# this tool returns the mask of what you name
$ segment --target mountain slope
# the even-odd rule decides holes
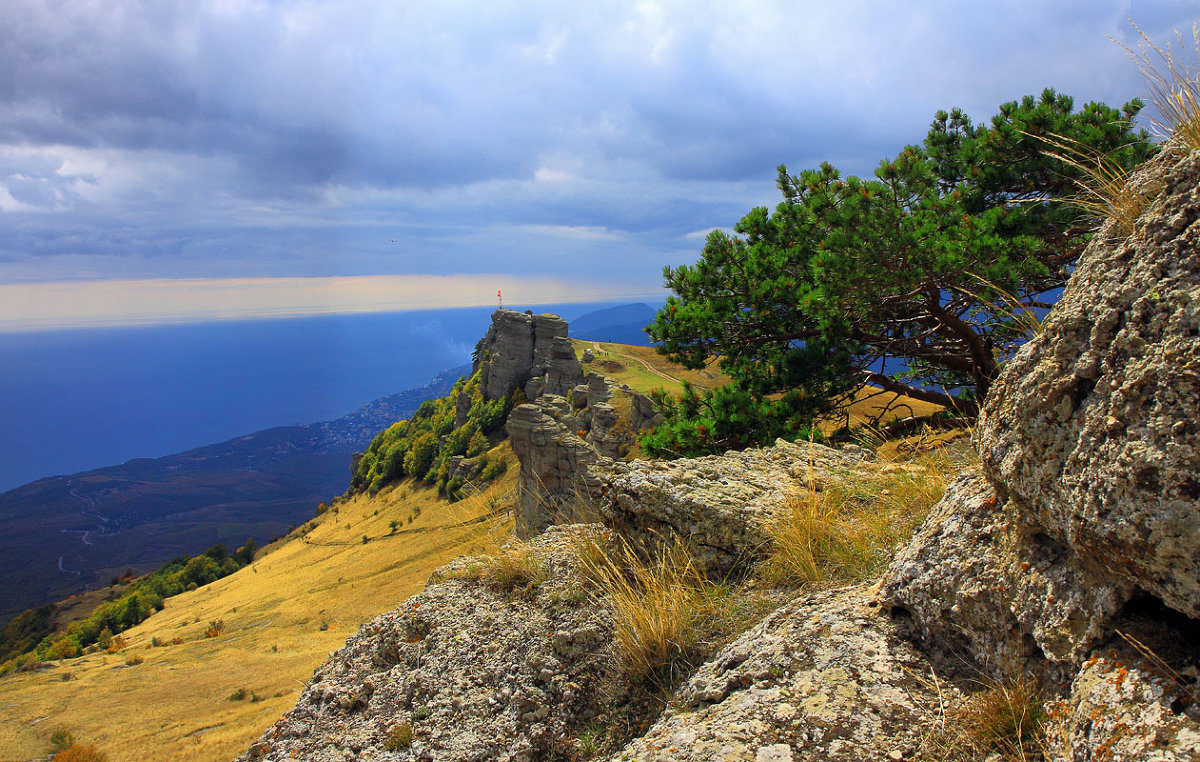
[[[645,303],[635,303],[589,312],[570,321],[571,338],[601,341],[639,346],[650,346],[649,336],[642,330],[654,317],[656,311]]]
[[[44,754],[51,731],[64,727],[83,743],[94,743],[114,762],[150,759],[186,761],[232,759],[292,704],[313,670],[363,622],[419,591],[434,568],[466,552],[479,552],[510,532],[511,520],[493,513],[514,489],[515,467],[481,494],[450,505],[427,488],[405,484],[340,502],[264,551],[251,566],[203,588],[168,599],[164,609],[124,634],[129,646],[118,654],[95,653],[30,673],[7,675],[0,684],[0,759],[27,759]],[[225,624],[222,635],[207,638],[204,631],[218,619]],[[494,454],[511,458],[503,445]],[[169,645],[152,648],[152,637]]]
[[[136,459],[123,464],[67,476],[46,478],[0,494],[0,576],[11,583],[0,589],[0,619],[5,619],[24,609],[103,585],[129,568],[145,572],[179,555],[199,553],[218,541],[234,547],[252,536],[263,542],[283,534],[312,513],[318,503],[346,490],[351,453],[365,448],[377,431],[411,414],[422,401],[445,394],[466,367],[440,373],[430,385],[381,398],[334,421],[269,429],[223,442],[156,459]]]

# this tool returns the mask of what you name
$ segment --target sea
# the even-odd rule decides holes
[[[144,457],[158,457],[272,427],[332,420],[382,396],[425,385],[440,371],[468,363],[475,344],[487,329],[494,307],[108,328],[0,334],[0,493],[42,477],[75,473]],[[613,304],[536,305],[534,312],[553,312],[569,319]]]

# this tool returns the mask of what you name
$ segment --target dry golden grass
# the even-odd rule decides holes
[[[664,389],[676,395],[682,392],[682,381],[687,380],[700,390],[709,389],[728,384],[732,380],[722,373],[714,360],[706,368],[699,370],[688,369],[669,361],[652,347],[646,347],[573,339],[577,355],[581,358],[585,349],[592,348],[595,355],[595,361],[584,366],[585,372],[593,370],[618,383],[627,385],[636,391],[647,394],[658,389]]]
[[[1190,50],[1184,36],[1176,30],[1176,41],[1179,47],[1178,54],[1170,43],[1165,47],[1157,46],[1135,23],[1134,27],[1142,38],[1137,51],[1117,41],[1138,67],[1147,84],[1149,101],[1159,114],[1151,120],[1156,132],[1168,142],[1168,148],[1178,145],[1186,151],[1200,149],[1200,29],[1193,23]]]
[[[618,542],[613,550],[607,552],[592,540],[583,540],[577,554],[585,574],[595,582],[613,609],[615,642],[627,677],[635,683],[648,683],[663,687],[671,685],[692,661],[702,634],[700,624],[711,597],[706,589],[709,585],[697,568],[691,555],[684,546],[677,544],[665,549],[646,562],[625,542]]]
[[[685,544],[679,543],[658,548],[654,553],[643,553],[626,541],[609,537],[602,541],[594,534],[580,533],[573,546],[584,577],[613,610],[614,638],[625,678],[635,686],[665,693],[704,659],[759,620],[772,606],[770,598],[759,591],[705,578]]]
[[[595,362],[585,366],[585,370],[595,370],[610,379],[645,394],[662,389],[678,396],[682,391],[682,381],[687,380],[701,391],[729,384],[733,380],[721,371],[715,359],[703,370],[690,370],[669,361],[653,348],[572,339],[575,345],[577,356],[582,357],[584,349],[599,347]],[[875,425],[906,417],[923,418],[941,410],[942,406],[908,398],[873,387],[867,387],[858,391],[838,413],[818,423],[822,432],[828,434],[844,427],[854,427],[867,423]],[[627,402],[614,398],[618,414],[623,420],[627,415]],[[633,456],[641,453],[636,447]]]
[[[1033,136],[1045,142],[1047,146],[1043,153],[1077,170],[1081,176],[1075,181],[1080,193],[1065,201],[1102,220],[1111,220],[1117,234],[1127,237],[1132,231],[1135,223],[1154,196],[1154,188],[1130,183],[1131,172],[1110,157],[1066,136],[1051,135],[1046,137]],[[1034,319],[1040,331],[1040,322]]]
[[[791,585],[838,584],[868,579],[882,573],[898,546],[907,541],[945,491],[946,483],[964,466],[967,449],[956,443],[889,462],[863,465],[818,489],[804,489],[795,494],[767,527],[772,543],[770,555],[759,572],[768,583]]]
[[[940,727],[927,739],[920,759],[941,762],[965,762],[982,759],[998,759],[1004,762],[1030,762],[1047,758],[1044,728],[1047,718],[1043,694],[1035,680],[1025,675],[1015,674],[1003,680],[985,679],[971,692],[945,711]]]
[[[167,600],[165,609],[124,634],[128,647],[118,654],[98,653],[67,661],[49,669],[5,677],[0,686],[0,759],[28,759],[45,755],[51,731],[64,728],[106,753],[110,762],[129,760],[228,760],[245,750],[260,733],[292,706],[312,671],[365,621],[421,590],[432,569],[489,541],[487,517],[515,487],[515,468],[481,494],[449,506],[430,489],[406,485],[347,501],[305,525],[316,527],[272,546],[251,565],[211,585]],[[217,637],[204,637],[211,622],[222,620],[226,626]],[[262,700],[231,701],[227,698],[241,690]],[[152,637],[166,644],[179,637],[183,642],[151,648]],[[392,534],[389,523],[396,519],[404,529]],[[127,665],[134,653],[144,661]],[[411,525],[406,519],[420,508]]]

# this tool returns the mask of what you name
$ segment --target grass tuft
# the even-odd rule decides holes
[[[1178,56],[1174,50],[1174,45],[1169,43],[1164,47],[1157,46],[1137,25],[1133,24],[1141,39],[1136,50],[1114,39],[1126,52],[1141,72],[1147,84],[1149,100],[1159,114],[1150,120],[1154,131],[1168,141],[1168,149],[1175,141],[1187,151],[1200,149],[1200,29],[1193,23],[1190,47],[1180,32],[1176,29],[1175,37],[1179,47]]]
[[[452,575],[451,577],[479,582],[499,592],[532,595],[549,577],[543,558],[528,543],[514,538],[493,552],[481,556]]]
[[[690,553],[682,544],[673,544],[648,561],[643,561],[627,542],[619,542],[613,552],[583,552],[579,557],[587,576],[596,582],[613,607],[615,640],[626,675],[633,683],[647,683],[662,687],[670,686],[692,664],[700,637],[700,624],[706,600],[704,593],[706,582]]]
[[[1081,176],[1075,180],[1080,192],[1065,201],[1102,220],[1111,220],[1119,235],[1129,235],[1142,212],[1153,199],[1155,189],[1130,182],[1132,171],[1124,167],[1112,157],[1065,136],[1052,134],[1046,137],[1034,136],[1049,146],[1042,153],[1077,170]]]
[[[701,571],[684,543],[664,544],[648,559],[626,540],[610,540],[603,543],[596,537],[580,535],[574,547],[583,576],[612,608],[616,648],[624,676],[631,684],[666,691],[722,645],[757,621],[768,610],[764,597],[725,582],[710,582]]]
[[[802,586],[847,583],[869,579],[880,574],[891,560],[897,546],[908,540],[944,492],[947,480],[963,466],[958,447],[944,447],[928,453],[921,453],[904,463],[891,463],[846,475],[842,480],[796,493],[766,527],[772,542],[771,554],[760,569],[760,577],[773,584]]]
[[[992,681],[981,691],[969,697],[962,708],[953,719],[958,737],[958,745],[985,754],[999,754],[1003,760],[1016,762],[1040,757],[1042,727],[1046,719],[1042,693],[1033,679],[1027,676],[1015,676],[1003,681]]]

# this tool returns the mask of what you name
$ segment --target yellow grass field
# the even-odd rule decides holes
[[[511,531],[511,520],[501,510],[512,502],[516,471],[515,459],[508,472],[481,495],[449,505],[428,488],[405,485],[341,503],[331,510],[287,538],[266,549],[252,565],[208,586],[168,599],[165,609],[124,634],[129,645],[117,654],[91,654],[32,672],[0,678],[0,760],[44,759],[52,731],[65,728],[80,742],[94,744],[113,762],[229,760],[244,751],[260,733],[291,707],[313,670],[365,622],[421,590],[432,569],[458,556],[491,545]],[[224,622],[224,632],[215,638],[205,637],[211,622]],[[166,643],[180,637],[182,644],[151,647],[154,636]],[[240,690],[245,698],[230,700]],[[399,522],[394,534],[389,522]]]

